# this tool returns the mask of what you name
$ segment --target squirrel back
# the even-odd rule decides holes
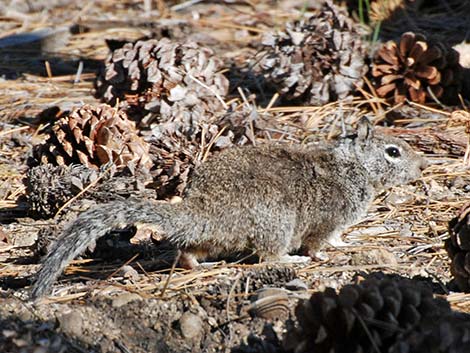
[[[255,251],[263,260],[276,260],[301,247],[310,255],[316,252],[322,243],[338,235],[363,217],[377,192],[395,185],[403,184],[419,178],[427,162],[412,150],[404,141],[390,136],[375,133],[368,120],[364,119],[359,123],[357,134],[339,140],[334,143],[325,143],[314,146],[263,145],[228,149],[219,153],[194,170],[186,195],[182,202],[177,204],[143,201],[121,201],[104,204],[83,213],[70,225],[66,228],[47,256],[38,275],[32,294],[34,299],[46,293],[68,263],[81,253],[96,240],[115,228],[139,222],[157,225],[166,238],[182,251],[181,266],[196,267],[198,258],[222,256],[238,252]]]

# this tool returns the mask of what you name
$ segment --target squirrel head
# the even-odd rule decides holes
[[[371,181],[377,189],[382,189],[391,187],[395,185],[404,184],[419,178],[422,172],[428,165],[426,159],[419,155],[412,149],[408,143],[398,138],[380,133],[376,132],[368,119],[364,117],[358,123],[356,135],[354,135],[348,144],[359,161],[364,166],[367,171]]]

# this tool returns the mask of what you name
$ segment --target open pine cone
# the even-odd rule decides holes
[[[146,171],[153,165],[149,155],[149,145],[138,136],[134,123],[128,119],[126,113],[104,104],[97,106],[85,105],[70,112],[61,114],[50,130],[48,139],[35,149],[35,156],[42,164],[49,163],[56,165],[82,164],[90,168],[97,169],[103,164],[111,163],[120,169],[127,167],[132,171],[136,168]]]
[[[408,279],[396,280],[388,278],[378,280],[373,278],[364,281],[357,285],[348,285],[342,288],[339,293],[330,288],[324,291],[313,294],[309,300],[299,302],[296,311],[298,326],[289,329],[286,336],[285,345],[287,352],[348,353],[388,352],[389,348],[407,333],[412,331],[424,323],[429,322],[435,322],[436,318],[452,312],[447,302],[433,298],[433,293],[427,288],[419,286]]]
[[[411,32],[405,32],[398,42],[390,41],[382,45],[378,50],[372,63],[372,75],[375,79],[376,91],[379,97],[387,98],[396,103],[401,103],[407,99],[422,104],[427,100],[432,102],[433,96],[447,103],[456,102],[461,86],[462,69],[459,63],[459,53],[440,42],[432,43],[422,35]]]
[[[264,50],[260,53],[257,59],[259,69],[270,86],[274,86],[281,95],[287,100],[300,99],[306,105],[320,105],[336,99],[342,99],[352,92],[356,86],[362,86],[362,77],[367,70],[364,60],[365,48],[360,36],[345,11],[328,1],[317,15],[302,20],[287,24],[284,32],[268,33],[263,39]]]
[[[466,292],[470,292],[470,204],[468,204],[460,213],[457,217],[453,218],[449,223],[449,231],[450,237],[445,242],[445,248],[451,260],[450,270],[460,290]]]
[[[141,117],[148,115],[148,119],[168,124],[168,130],[180,130],[187,135],[199,130],[198,122],[219,111],[223,111],[223,105],[221,101],[228,92],[228,81],[222,73],[222,61],[214,56],[213,51],[191,42],[174,42],[166,38],[159,39],[141,40],[134,43],[128,43],[112,52],[106,60],[104,69],[97,78],[96,85],[96,93],[106,102],[114,106],[119,100],[121,107],[128,109],[129,113]]]

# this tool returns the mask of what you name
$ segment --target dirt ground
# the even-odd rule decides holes
[[[83,195],[54,217],[40,218],[30,213],[26,177],[33,146],[45,140],[41,112],[55,105],[65,110],[84,103],[98,104],[92,93],[96,72],[109,52],[105,39],[132,41],[145,36],[168,35],[174,39],[192,38],[211,48],[228,64],[240,63],[255,50],[253,45],[262,33],[314,8],[303,1],[232,1],[208,2],[136,1],[95,1],[81,5],[65,0],[31,2],[11,1],[9,5],[0,4],[0,209],[0,351],[8,352],[283,352],[282,342],[289,320],[295,320],[294,309],[298,300],[329,287],[337,289],[348,283],[387,273],[414,279],[430,286],[437,296],[447,299],[455,310],[470,313],[470,294],[461,293],[452,281],[444,241],[448,236],[448,223],[470,199],[470,162],[464,158],[469,146],[468,122],[458,117],[469,116],[464,105],[451,107],[410,103],[400,107],[392,107],[379,100],[360,98],[331,103],[322,107],[278,106],[259,101],[258,111],[268,110],[291,135],[291,141],[300,143],[310,136],[323,139],[340,131],[339,111],[350,112],[345,121],[348,126],[364,114],[370,116],[382,131],[404,138],[431,162],[421,179],[409,185],[394,188],[378,196],[363,222],[348,230],[343,239],[351,245],[344,248],[325,248],[321,258],[306,264],[264,264],[250,258],[221,261],[196,270],[171,269],[175,250],[163,245],[144,244],[136,247],[129,242],[136,230],[132,228],[113,234],[97,245],[97,249],[74,261],[55,285],[51,295],[34,304],[28,300],[32,278],[51,239],[57,236],[65,223],[92,204],[114,198],[119,188],[124,196],[155,198],[153,190],[111,185],[97,199]],[[36,48],[29,45],[7,50],[5,38],[43,28],[66,29],[67,35],[52,35],[53,41]],[[257,304],[267,287],[283,298],[272,311],[259,309]],[[82,64],[83,69],[79,78],[76,71]],[[179,23],[193,26],[189,31]]]

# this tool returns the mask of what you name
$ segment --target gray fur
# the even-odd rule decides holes
[[[254,251],[265,260],[274,260],[303,246],[309,255],[313,255],[323,242],[339,234],[362,218],[377,192],[394,185],[403,184],[420,177],[422,169],[426,168],[426,161],[412,150],[405,142],[393,137],[374,133],[368,121],[364,120],[359,124],[357,136],[342,139],[333,144],[324,143],[314,147],[271,145],[228,149],[219,153],[195,170],[188,190],[183,201],[178,204],[126,201],[114,202],[99,206],[82,214],[67,228],[48,254],[38,275],[32,294],[34,298],[44,295],[71,260],[84,251],[89,245],[116,227],[140,222],[158,225],[167,239],[189,256],[190,266],[194,264],[196,258],[208,255],[215,257],[242,251]],[[399,148],[400,157],[389,156],[386,150],[391,147]]]

